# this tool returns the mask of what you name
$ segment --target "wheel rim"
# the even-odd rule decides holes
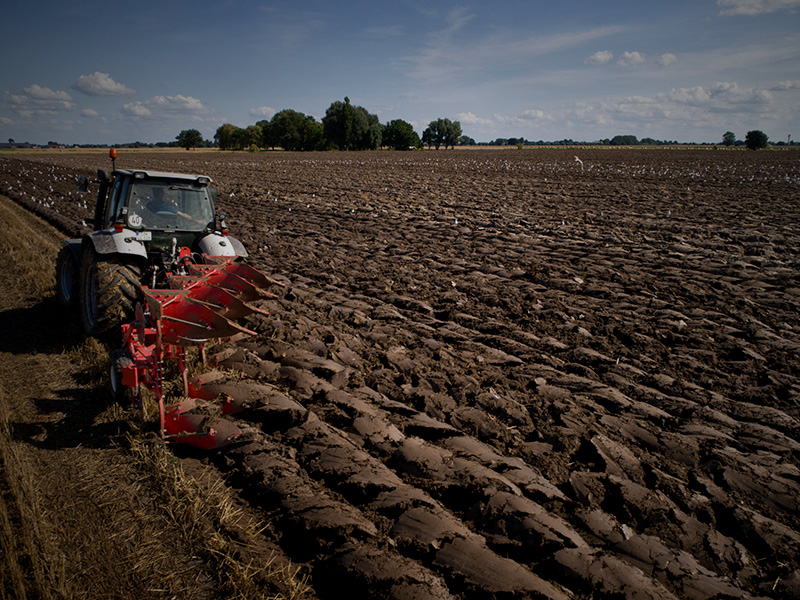
[[[96,273],[94,268],[88,268],[87,275],[84,284],[83,304],[86,320],[92,330],[96,325],[96,318],[97,302],[96,297],[98,284]]]
[[[59,275],[60,288],[62,297],[68,302],[72,300],[72,295],[74,276],[69,264],[61,264]]]

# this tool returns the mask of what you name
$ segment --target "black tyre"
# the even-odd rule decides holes
[[[131,365],[133,362],[130,352],[126,349],[114,350],[110,355],[109,364],[109,387],[111,395],[113,401],[126,407],[131,404],[132,397],[132,390],[122,384],[122,368]]]
[[[92,251],[87,251],[82,260],[80,271],[80,312],[83,329],[88,336],[99,336],[113,332],[123,324],[133,319],[135,305],[141,297],[141,287],[140,283],[141,269],[137,264],[127,261],[119,256],[99,257]]]
[[[65,245],[60,251],[56,260],[56,293],[58,302],[63,306],[71,308],[77,308],[78,302],[79,266],[70,249]]]

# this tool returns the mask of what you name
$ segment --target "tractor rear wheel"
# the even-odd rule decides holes
[[[135,305],[141,299],[141,267],[117,255],[99,256],[92,250],[87,250],[83,257],[80,270],[80,311],[83,328],[87,335],[98,336],[109,333],[133,318]]]
[[[66,307],[73,308],[77,307],[79,274],[79,267],[70,249],[65,245],[60,251],[56,260],[56,293],[59,304]]]

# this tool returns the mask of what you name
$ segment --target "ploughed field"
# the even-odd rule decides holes
[[[435,598],[628,598],[800,597],[800,154],[790,151],[536,149],[379,153],[119,153],[118,167],[204,173],[219,187],[218,209],[250,252],[252,264],[288,284],[263,315],[247,323],[259,336],[215,351],[220,373],[207,376],[217,391],[242,399],[249,408],[236,416],[245,434],[240,442],[207,457],[209,463],[265,521],[284,551],[307,571],[319,598],[350,597]],[[102,154],[0,155],[0,191],[75,234],[92,214],[94,197],[75,191],[75,176],[111,166]]]

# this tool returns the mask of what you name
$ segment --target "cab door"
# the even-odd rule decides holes
[[[123,208],[127,206],[128,198],[130,187],[130,177],[117,177],[114,181],[111,190],[104,217],[103,228],[110,228],[121,216],[123,212]]]

